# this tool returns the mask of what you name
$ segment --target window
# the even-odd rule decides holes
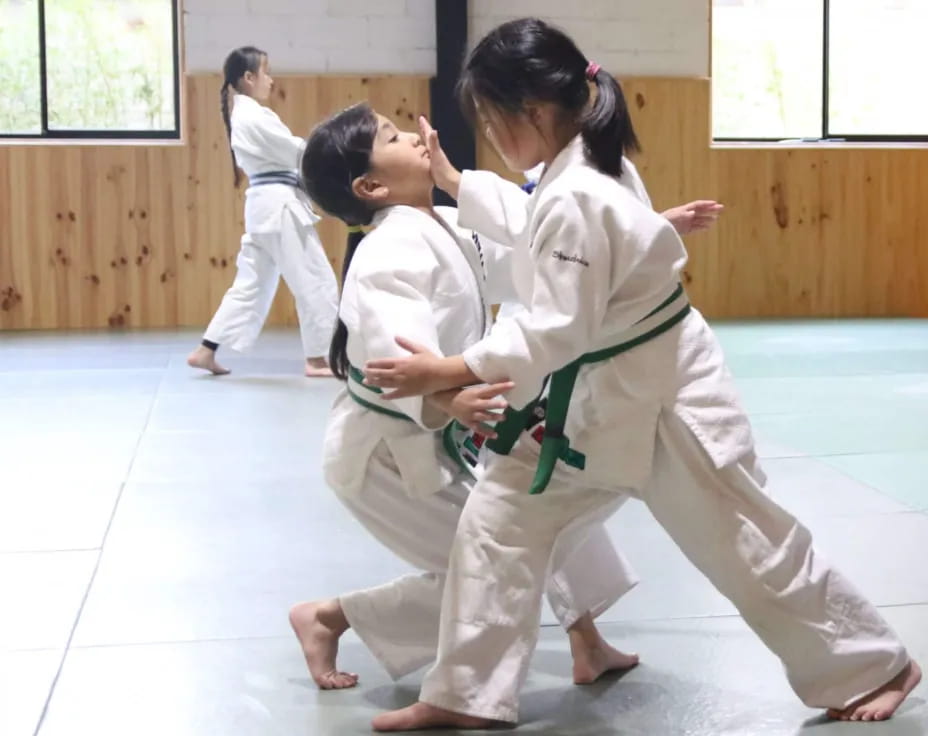
[[[0,0],[0,67],[3,71],[0,87],[0,136],[75,138],[179,138],[179,74],[176,0]]]
[[[712,77],[713,136],[718,140],[928,140],[928,98],[922,72],[928,67],[928,45],[924,38],[928,23],[928,0],[713,0]]]

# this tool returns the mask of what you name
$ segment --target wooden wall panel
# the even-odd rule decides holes
[[[232,280],[243,224],[243,191],[234,190],[226,136],[219,112],[220,76],[204,75],[186,79],[185,139],[182,145],[114,145],[22,144],[0,145],[0,329],[205,326]],[[306,134],[319,119],[352,103],[368,98],[379,110],[412,126],[416,114],[429,109],[427,77],[280,77],[272,105],[296,134]],[[339,271],[346,231],[338,222],[326,218],[318,228],[331,261]],[[272,324],[295,324],[293,301],[285,287],[280,289],[269,319]]]
[[[625,79],[624,87],[644,150],[636,160],[657,209],[700,198],[717,198],[728,207],[717,230],[687,239],[691,258],[686,274],[692,299],[704,312],[715,317],[928,316],[928,148],[893,149],[886,147],[711,147],[710,142],[709,81],[702,79]],[[485,141],[479,142],[478,165],[520,180],[505,170]]]
[[[928,315],[928,149],[848,148],[711,148],[708,80],[644,78],[625,80],[625,88],[645,150],[637,162],[657,208],[703,197],[719,198],[728,208],[716,231],[688,239],[691,258],[686,277],[695,303],[713,317]],[[234,191],[224,130],[218,112],[219,77],[206,75],[186,79],[185,144],[140,146],[0,145],[0,329],[41,328],[204,326],[233,278],[242,222],[242,192]],[[353,102],[369,98],[377,108],[412,127],[416,113],[429,109],[428,79],[414,77],[282,77],[272,104],[296,133],[306,133],[318,119]],[[331,260],[339,269],[345,229],[326,218],[318,228]],[[293,305],[286,289],[281,289],[271,313],[271,323],[294,324]],[[481,166],[501,171],[502,165],[482,140],[477,155]]]

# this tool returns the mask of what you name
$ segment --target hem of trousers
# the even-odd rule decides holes
[[[866,685],[854,684],[856,694],[849,696],[842,702],[835,705],[825,704],[811,704],[807,702],[804,704],[814,708],[834,708],[839,710],[845,708],[877,691],[895,678],[913,661],[907,651],[903,650],[901,658],[901,664],[898,664],[889,670],[889,675],[881,675],[879,680],[876,684],[868,683]],[[862,676],[859,680],[866,679]]]
[[[247,354],[252,348],[257,340],[257,338],[249,340],[244,340],[240,338],[235,338],[229,339],[227,336],[224,340],[220,335],[220,339],[212,338],[207,331],[202,338],[218,344],[222,348],[226,350],[231,350],[240,354]]]
[[[424,688],[420,694],[419,701],[429,705],[456,713],[473,717],[487,719],[512,724],[518,724],[518,712],[516,708],[493,706],[486,706],[474,704],[467,700],[452,696],[443,697],[435,695],[426,695]]]
[[[620,586],[610,596],[591,606],[588,610],[580,611],[573,609],[568,609],[563,612],[552,606],[552,609],[559,621],[562,628],[566,631],[570,629],[584,614],[589,613],[594,620],[600,616],[640,583],[640,579],[629,580],[627,585]]]
[[[425,661],[420,664],[408,665],[402,668],[395,665],[392,658],[386,654],[379,641],[378,637],[371,634],[365,629],[363,622],[366,618],[365,614],[353,609],[362,608],[370,609],[371,607],[359,599],[362,593],[352,593],[338,598],[346,619],[354,632],[383,668],[394,682],[399,680],[403,677],[416,671],[427,665],[432,659]],[[367,610],[368,614],[373,612]]]

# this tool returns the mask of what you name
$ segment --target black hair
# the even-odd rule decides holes
[[[353,181],[368,172],[374,142],[378,129],[378,118],[369,105],[360,103],[346,109],[316,127],[309,137],[301,158],[300,168],[303,185],[310,197],[320,208],[341,220],[350,227],[342,268],[342,283],[344,284],[355,252],[365,234],[356,228],[371,223],[375,211],[354,194]],[[347,379],[350,366],[347,355],[348,329],[339,317],[330,346],[329,365],[335,376],[343,381]]]
[[[568,35],[536,18],[524,18],[502,24],[486,35],[471,52],[466,60],[458,85],[458,95],[463,111],[473,122],[476,118],[476,105],[478,101],[507,114],[521,113],[530,102],[554,102],[580,123],[586,155],[602,173],[618,177],[622,172],[622,156],[640,149],[621,87],[612,75],[598,68],[590,79],[587,74],[590,63]],[[596,85],[596,98],[591,106],[589,80]]]
[[[233,166],[235,187],[239,187],[241,180],[241,173],[239,169],[234,151],[231,146],[231,129],[230,90],[237,90],[239,83],[247,72],[258,73],[260,69],[262,61],[267,55],[263,50],[250,46],[237,48],[228,54],[223,65],[224,79],[220,95],[222,116],[228,135]]]

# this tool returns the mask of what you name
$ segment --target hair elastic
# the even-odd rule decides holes
[[[585,72],[586,78],[590,81],[594,81],[596,76],[601,69],[600,65],[596,63],[591,61],[589,62]]]

